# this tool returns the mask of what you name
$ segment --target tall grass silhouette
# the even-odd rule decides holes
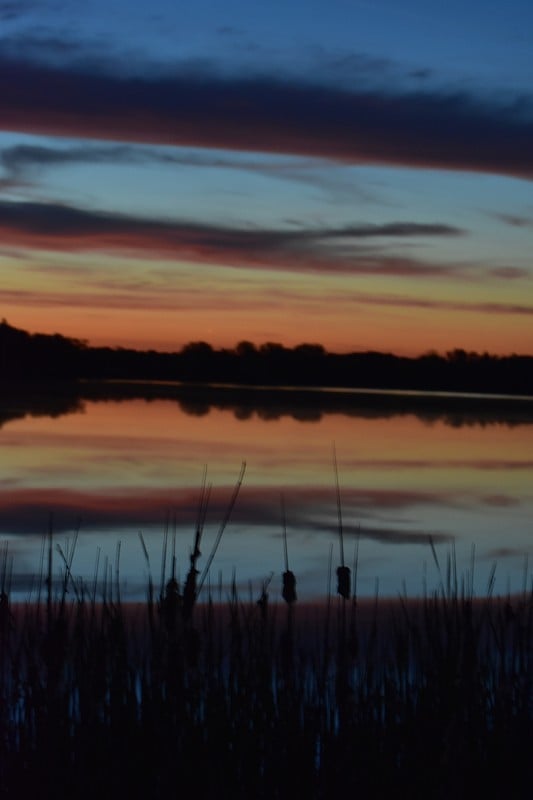
[[[289,568],[286,529],[284,535],[283,604],[269,599],[267,578],[258,597],[240,598],[235,579],[226,595],[206,582],[207,571],[196,581],[202,527],[209,490],[204,481],[188,576],[182,593],[175,575],[175,543],[165,534],[160,586],[154,585],[148,552],[141,535],[141,545],[149,574],[144,604],[121,601],[118,545],[114,566],[106,561],[89,586],[74,578],[72,569],[75,541],[64,551],[53,547],[52,525],[45,543],[36,601],[14,604],[8,596],[12,565],[6,545],[3,550],[0,619],[0,797],[27,797],[37,794],[59,798],[168,798],[187,792],[199,798],[328,798],[340,795],[363,798],[412,797],[530,797],[533,720],[533,594],[526,569],[522,593],[493,598],[494,570],[490,574],[485,597],[474,597],[474,557],[466,575],[458,576],[453,550],[442,567],[431,543],[441,582],[416,603],[403,594],[397,601],[362,601],[357,594],[357,561],[332,596],[330,559],[327,602],[303,607],[296,602],[296,576]],[[59,575],[53,576],[53,553],[59,552]],[[172,550],[170,575],[166,569],[169,546]],[[197,600],[204,584],[208,587],[201,603]]]

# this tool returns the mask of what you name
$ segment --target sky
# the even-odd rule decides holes
[[[490,1],[426,0],[329,0],[153,2],[86,0],[0,0],[0,317],[31,331],[63,333],[95,344],[176,350],[191,341],[205,340],[217,347],[234,347],[239,341],[323,344],[330,351],[384,350],[409,355],[460,348],[481,352],[533,354],[533,6],[529,0]]]

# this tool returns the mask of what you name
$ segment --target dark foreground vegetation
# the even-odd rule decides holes
[[[390,353],[366,352],[343,354],[329,353],[319,344],[303,344],[291,349],[271,341],[258,347],[250,342],[242,341],[233,349],[215,349],[206,342],[193,342],[173,353],[105,347],[90,347],[83,341],[58,335],[31,334],[10,326],[5,320],[0,323],[0,368],[3,381],[60,380],[94,379],[159,380],[210,384],[214,383],[247,386],[291,386],[359,388],[533,395],[533,356],[479,354],[457,349],[443,355],[428,353],[416,358],[399,357]]]
[[[149,579],[146,603],[133,606],[121,602],[118,577],[86,587],[71,578],[68,553],[62,582],[45,578],[38,602],[11,606],[4,586],[0,614],[0,797],[108,798],[295,798],[530,798],[533,715],[533,596],[529,591],[510,597],[475,599],[468,582],[458,583],[450,566],[439,590],[416,603],[403,598],[391,603],[358,601],[340,574],[338,598],[329,598],[319,607],[298,608],[289,572],[284,574],[284,605],[269,602],[266,583],[258,600],[241,601],[236,592],[208,591],[202,606],[170,576],[159,596]]]

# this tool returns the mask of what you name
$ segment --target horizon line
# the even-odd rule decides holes
[[[56,331],[49,333],[41,331],[33,331],[13,325],[5,317],[1,317],[0,322],[0,329],[4,326],[31,336],[59,337],[87,348],[95,350],[108,349],[119,351],[129,351],[139,353],[151,353],[163,355],[180,355],[189,348],[200,346],[209,348],[213,353],[236,352],[240,345],[249,345],[256,354],[269,347],[278,348],[293,352],[301,348],[314,348],[321,349],[324,356],[348,356],[369,355],[390,356],[398,359],[413,360],[432,357],[448,360],[455,355],[461,354],[467,357],[488,358],[496,360],[510,358],[533,358],[533,353],[523,353],[509,352],[505,354],[497,354],[487,351],[468,350],[462,347],[454,347],[443,352],[437,350],[430,347],[417,355],[403,355],[390,350],[367,349],[363,350],[330,350],[320,342],[303,341],[293,346],[286,345],[279,341],[268,340],[258,343],[246,338],[240,339],[232,346],[217,346],[204,339],[192,339],[183,344],[180,349],[159,350],[152,347],[140,347],[106,344],[93,344],[86,338],[66,335]]]

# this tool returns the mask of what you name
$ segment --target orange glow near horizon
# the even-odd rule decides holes
[[[478,352],[488,352],[495,355],[533,354],[533,336],[527,317],[510,320],[504,339],[500,327],[493,324],[487,314],[487,326],[481,326],[468,319],[457,319],[457,315],[443,315],[441,324],[435,325],[435,312],[407,315],[403,321],[381,319],[380,324],[363,328],[333,313],[324,313],[320,320],[308,318],[305,314],[294,312],[288,320],[284,311],[263,316],[259,313],[233,312],[229,320],[223,312],[188,312],[175,315],[170,312],[132,311],[122,310],[109,317],[96,309],[81,313],[77,307],[33,309],[11,306],[6,316],[10,324],[34,333],[59,334],[87,341],[89,345],[133,348],[143,350],[178,351],[189,342],[203,340],[217,348],[231,348],[244,339],[259,345],[272,340],[290,348],[302,343],[322,344],[330,352],[356,352],[373,350],[415,357],[431,350],[442,354],[457,348]]]
[[[246,339],[258,345],[276,341],[290,348],[305,342],[323,345],[330,352],[357,352],[375,350],[413,357],[431,351],[442,353],[458,348],[497,355],[533,354],[533,307],[525,303],[530,287],[527,277],[511,281],[500,278],[488,280],[463,276],[454,282],[440,277],[419,278],[400,275],[343,275],[323,272],[304,274],[263,269],[246,269],[211,263],[161,261],[98,253],[64,254],[35,251],[18,260],[0,256],[5,267],[3,287],[6,304],[0,311],[10,324],[33,332],[54,333],[88,341],[89,345],[177,351],[191,341],[206,341],[216,348],[231,348]]]

